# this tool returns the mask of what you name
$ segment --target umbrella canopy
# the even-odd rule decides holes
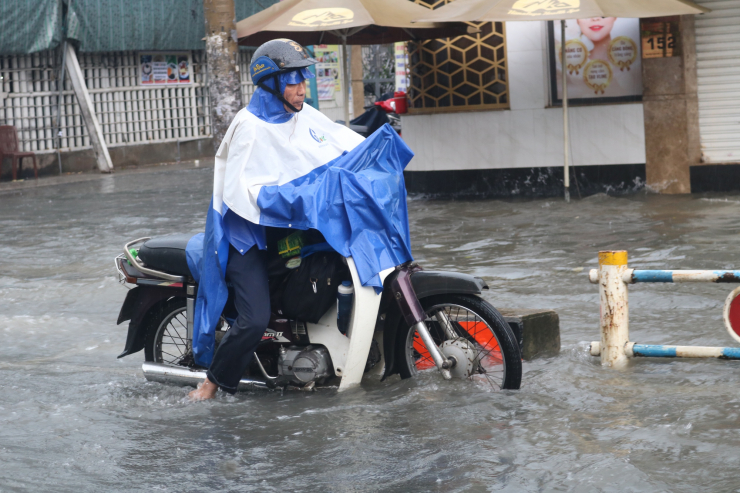
[[[711,10],[687,0],[457,0],[435,11],[429,11],[415,19],[420,22],[509,21],[580,19],[594,17],[616,17],[639,18],[707,13]]]
[[[406,0],[284,0],[264,10],[237,23],[237,36],[241,45],[255,46],[276,38],[289,38],[304,45],[329,44],[343,44],[342,72],[344,82],[349,85],[347,44],[385,44],[400,41],[454,37],[479,31],[463,23],[424,23],[411,21],[429,12],[426,8]],[[344,104],[345,124],[349,126],[349,90],[344,89]]]
[[[237,35],[241,45],[257,46],[267,41],[281,37],[287,37],[304,45],[327,44],[385,44],[400,41],[453,37],[469,33],[465,24],[411,22],[430,13],[430,9],[406,0],[284,0],[252,16],[237,23]]]

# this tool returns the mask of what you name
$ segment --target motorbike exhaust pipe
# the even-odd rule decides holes
[[[174,367],[159,363],[144,362],[142,366],[142,370],[147,380],[162,383],[196,387],[199,383],[203,382],[206,377],[206,371],[192,370],[185,367]],[[249,391],[257,389],[268,389],[268,385],[263,381],[246,378],[242,378],[238,385],[238,391]]]

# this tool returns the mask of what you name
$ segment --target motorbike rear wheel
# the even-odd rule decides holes
[[[489,385],[495,389],[520,389],[522,373],[521,354],[515,335],[500,313],[489,303],[476,296],[452,294],[443,294],[422,299],[421,303],[427,315],[425,322],[431,335],[438,347],[450,347],[452,351],[471,356],[469,364],[472,369],[468,378]],[[410,378],[427,369],[438,371],[427,349],[416,330],[402,321],[398,334],[396,354],[398,359],[399,372],[402,378]],[[450,322],[450,327],[445,329],[435,316],[441,310]]]
[[[145,349],[145,361],[161,363],[173,366],[192,366],[192,353],[190,349],[190,342],[187,337],[187,321],[186,302],[185,298],[172,298],[156,309],[153,315],[149,320]]]

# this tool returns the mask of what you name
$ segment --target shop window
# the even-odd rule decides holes
[[[490,23],[468,23],[480,31],[470,35],[408,43],[409,69],[409,112],[415,114],[509,108],[508,75],[506,64],[505,29],[504,22]],[[418,4],[434,10],[444,5],[450,0],[414,0]]]

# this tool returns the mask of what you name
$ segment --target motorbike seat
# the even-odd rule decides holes
[[[139,249],[138,256],[149,268],[183,276],[192,276],[187,263],[186,250],[188,242],[192,237],[192,234],[175,234],[149,239]]]

